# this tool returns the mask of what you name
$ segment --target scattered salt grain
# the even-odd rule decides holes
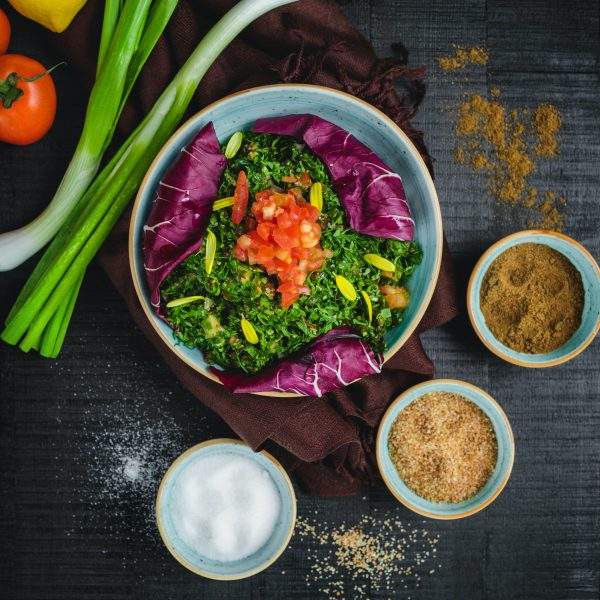
[[[202,556],[212,560],[233,561],[249,556],[264,546],[273,532],[281,511],[281,500],[275,484],[266,470],[250,458],[234,454],[225,453],[207,456],[200,456],[185,468],[178,476],[171,494],[171,507],[174,528],[182,540]]]

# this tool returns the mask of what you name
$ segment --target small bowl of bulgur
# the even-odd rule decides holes
[[[511,426],[503,410],[491,396],[481,389],[469,383],[450,379],[438,379],[419,384],[409,389],[394,400],[384,415],[379,427],[376,445],[377,461],[382,478],[393,495],[408,508],[423,516],[439,519],[458,519],[474,514],[487,506],[501,493],[511,475],[515,450]]]

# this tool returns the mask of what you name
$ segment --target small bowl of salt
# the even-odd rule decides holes
[[[266,569],[280,556],[289,543],[296,522],[296,496],[289,477],[278,461],[265,451],[255,452],[241,441],[230,439],[214,439],[199,444],[189,449],[176,459],[166,472],[158,490],[156,509],[157,524],[161,537],[167,548],[177,561],[192,572],[211,579],[230,580],[246,578]]]

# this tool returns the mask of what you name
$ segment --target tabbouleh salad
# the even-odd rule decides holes
[[[229,161],[220,185],[219,198],[236,198],[219,204],[224,207],[213,211],[202,248],[179,265],[162,285],[162,298],[166,305],[166,315],[178,339],[187,346],[201,348],[208,363],[250,374],[257,373],[276,360],[289,355],[335,327],[351,325],[378,353],[384,350],[384,332],[400,322],[410,298],[404,284],[421,260],[421,250],[416,243],[366,236],[348,228],[345,211],[332,187],[324,162],[291,137],[244,132],[241,147]],[[279,222],[288,227],[297,214],[303,219],[296,230],[302,241],[302,231],[308,231],[310,241],[278,245]],[[395,271],[385,271],[364,259],[367,254],[393,262]],[[260,210],[268,197],[276,201],[277,213],[273,215]],[[206,253],[212,244],[215,262],[207,269]],[[290,276],[285,271],[285,260],[297,266]],[[298,279],[298,268],[302,269],[296,288],[290,281]],[[315,255],[319,258],[312,266],[305,267]]]

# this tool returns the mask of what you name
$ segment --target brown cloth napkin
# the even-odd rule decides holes
[[[204,404],[219,414],[238,435],[254,448],[266,446],[280,457],[307,491],[321,495],[345,495],[355,493],[361,483],[373,481],[377,472],[373,454],[374,432],[379,419],[392,399],[408,387],[433,376],[433,367],[416,333],[385,366],[383,372],[321,398],[280,398],[230,394],[223,387],[204,378],[174,356],[149,325],[133,290],[127,257],[127,234],[130,216],[128,212],[122,218],[99,256],[100,263],[126,302],[135,321],[181,382]],[[195,111],[233,91],[257,85],[280,82],[314,83],[346,91],[380,108],[402,127],[432,166],[421,136],[409,123],[424,95],[423,70],[408,68],[406,50],[397,44],[395,58],[379,60],[369,43],[353,28],[337,5],[329,0],[301,0],[266,15],[250,27],[225,51],[200,84],[192,107]],[[127,133],[150,107],[176,71],[217,18],[236,3],[232,0],[181,0],[164,35],[149,60],[120,124],[120,132]],[[94,72],[103,2],[91,0],[65,34],[52,40],[60,45],[70,64],[79,67],[90,85]],[[448,321],[457,314],[457,303],[449,254],[445,247],[439,282],[429,308],[418,329],[423,331]]]

